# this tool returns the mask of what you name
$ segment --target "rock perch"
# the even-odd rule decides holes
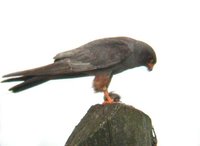
[[[152,126],[151,120],[148,115],[139,110],[135,109],[134,107],[130,106],[120,103],[114,104],[100,105],[98,104],[93,106],[89,109],[87,113],[76,127],[66,142],[65,146],[156,146],[157,142],[155,133]]]

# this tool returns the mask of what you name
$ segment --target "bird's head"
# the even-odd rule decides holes
[[[149,71],[152,71],[154,66],[156,62],[156,60],[152,58],[149,58],[149,59],[146,64],[146,68],[147,67]]]
[[[140,56],[140,58],[138,58],[140,63],[142,64],[140,65],[146,66],[149,71],[153,71],[152,70],[157,61],[157,58],[155,53],[151,46],[150,46],[147,44],[143,42],[139,41],[138,40],[137,48],[138,46],[138,50],[137,50],[139,54],[138,56]]]

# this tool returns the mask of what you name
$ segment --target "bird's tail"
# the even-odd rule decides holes
[[[7,79],[1,82],[8,82],[19,81],[23,81],[22,83],[18,84],[15,86],[14,86],[8,90],[13,92],[14,92],[14,93],[22,91],[35,86],[43,83],[48,81],[49,79],[43,76],[26,76],[28,77],[24,76],[26,77],[19,77],[15,78]]]
[[[15,86],[9,89],[10,91],[15,92],[19,92],[35,86],[43,83],[48,81],[52,79],[52,76],[61,70],[61,71],[63,70],[62,65],[63,64],[53,63],[48,65],[36,68],[22,71],[12,73],[2,76],[4,77],[8,77],[10,78],[2,81],[3,82],[9,82],[22,81],[22,83],[18,84]]]
[[[9,89],[10,91],[15,92],[19,92],[35,86],[43,83],[53,79],[71,78],[78,77],[88,76],[88,74],[86,72],[82,71],[78,71],[76,72],[70,69],[70,66],[62,62],[55,62],[55,63],[40,67],[32,69],[16,72],[5,75],[2,77],[6,77],[10,78],[3,81],[1,82],[10,82],[17,81],[21,81],[23,82]]]

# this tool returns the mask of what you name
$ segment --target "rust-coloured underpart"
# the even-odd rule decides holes
[[[93,81],[93,87],[96,93],[97,92],[106,92],[107,89],[111,80],[112,76],[111,75],[106,73],[102,73],[102,74],[95,75],[95,77]]]
[[[95,75],[95,77],[93,83],[93,87],[96,93],[97,92],[103,92],[104,94],[105,99],[103,103],[104,104],[110,104],[114,103],[113,97],[112,99],[110,96],[108,90],[107,90],[112,77],[113,76],[109,73],[103,73]]]

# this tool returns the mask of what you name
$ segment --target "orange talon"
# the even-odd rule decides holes
[[[105,95],[106,99],[103,103],[103,105],[106,104],[110,104],[114,103],[114,101],[110,96],[107,90],[104,91],[104,97]]]

